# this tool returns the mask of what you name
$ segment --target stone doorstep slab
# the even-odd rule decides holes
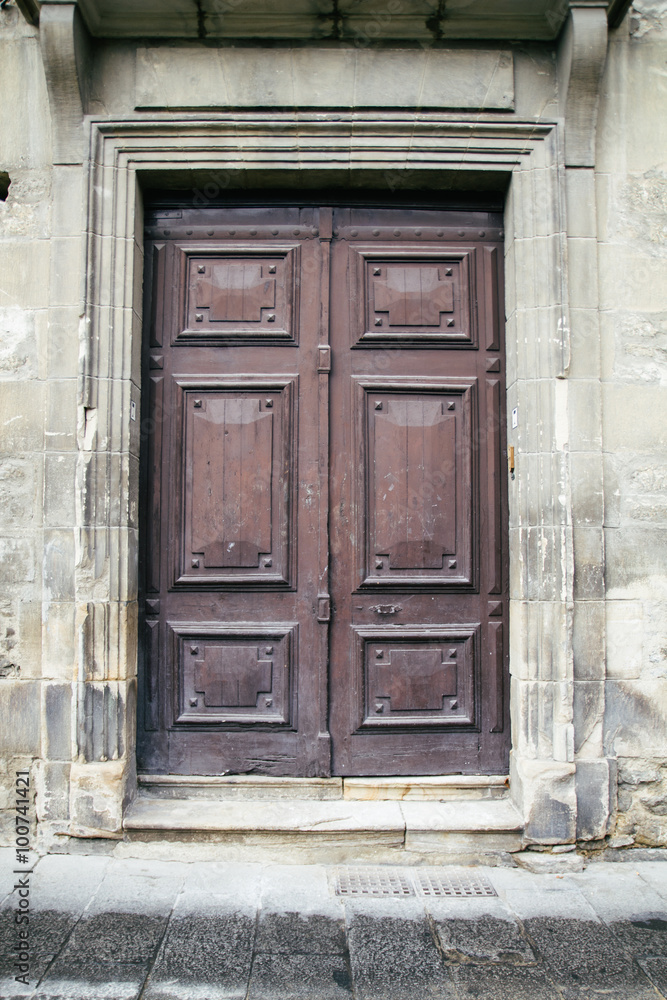
[[[509,785],[507,776],[459,775],[392,778],[285,778],[248,775],[210,776],[141,775],[137,778],[141,795],[170,799],[271,800],[294,799],[304,800],[415,801],[477,800],[505,798],[509,793]]]
[[[360,847],[391,846],[426,854],[433,851],[451,852],[518,851],[522,845],[522,819],[510,800],[431,802],[292,800],[229,801],[225,802],[196,799],[163,799],[139,796],[130,806],[125,816],[124,827],[128,839],[172,840],[180,838],[190,841],[203,840],[261,846],[284,842],[285,847],[315,848],[324,844],[348,844],[356,852]]]

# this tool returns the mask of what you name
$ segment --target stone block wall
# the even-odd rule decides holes
[[[52,748],[66,769],[72,755],[68,736],[73,630],[65,630],[61,615],[55,623],[43,619],[43,599],[53,596],[73,570],[65,565],[70,555],[49,525],[58,532],[57,505],[73,503],[73,482],[67,480],[68,459],[75,444],[73,429],[58,391],[50,378],[60,361],[49,328],[51,273],[51,196],[53,180],[49,108],[37,30],[27,25],[14,6],[0,11],[0,171],[4,178],[0,196],[0,313],[0,744],[0,780],[3,836],[13,842],[8,823],[14,824],[14,776],[17,769],[31,768],[35,790],[36,765]],[[47,551],[62,564],[61,580],[43,576],[43,557]],[[49,732],[64,734],[49,748],[43,719],[50,715]],[[49,410],[54,416],[53,428],[45,422]],[[43,632],[56,643],[43,643]],[[53,647],[59,651],[58,662],[52,657]],[[50,433],[59,426],[63,436]]]
[[[96,504],[108,506],[109,539],[126,525],[128,547],[136,533],[136,497],[129,489],[108,495],[95,482],[137,482],[136,453],[121,467],[118,446],[105,422],[118,408],[102,379],[96,379],[97,403],[77,392],[82,349],[86,177],[81,165],[53,153],[51,119],[38,33],[10,2],[0,13],[0,337],[0,836],[12,842],[14,771],[30,767],[37,796],[33,816],[66,829],[70,819],[79,831],[93,824],[98,787],[122,785],[132,768],[133,749],[114,736],[126,679],[118,664],[135,662],[136,629],[117,626],[120,615],[135,613],[136,579],[99,582],[111,558],[100,536],[86,529]],[[601,94],[596,169],[568,166],[563,195],[567,203],[572,344],[568,380],[553,380],[567,405],[574,561],[572,648],[574,663],[574,746],[559,756],[576,775],[580,836],[597,836],[608,818],[606,773],[617,760],[618,809],[611,832],[617,843],[667,844],[667,267],[667,0],[637,0],[620,28],[612,32]],[[515,54],[516,116],[529,121],[557,119],[554,84],[556,58],[547,46],[517,47]],[[119,117],[134,113],[132,44],[96,49],[90,112]],[[543,723],[517,698],[523,715],[514,731],[535,741]],[[533,657],[533,636],[556,626],[526,619],[526,647]],[[521,592],[530,595],[531,568],[517,563],[512,570],[526,578]],[[534,465],[547,493],[554,494],[547,471]],[[116,634],[130,635],[131,650],[117,648]],[[114,508],[120,496],[128,497],[133,514]],[[597,239],[597,275],[578,262],[594,260]],[[118,830],[121,816],[113,815],[105,828]],[[84,664],[83,648],[99,651]],[[92,440],[107,442],[92,455]],[[76,703],[80,722],[89,728],[77,733]],[[545,390],[541,404],[554,408]]]
[[[618,816],[616,833],[620,843],[667,843],[667,0],[637,0],[619,29],[611,33],[608,59],[602,87],[597,150],[597,190],[602,378],[602,424],[605,495],[606,613],[605,753],[618,759]]]

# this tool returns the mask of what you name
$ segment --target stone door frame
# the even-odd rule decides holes
[[[437,113],[348,114],[232,113],[213,117],[171,116],[116,122],[87,119],[89,139],[85,316],[81,345],[78,482],[79,546],[76,581],[80,634],[77,692],[77,761],[71,770],[71,834],[122,836],[122,812],[137,790],[134,745],[137,662],[137,581],[143,249],[142,176],[156,186],[177,171],[195,178],[206,177],[222,192],[228,172],[242,169],[247,177],[289,172],[369,175],[369,186],[380,173],[405,187],[451,173],[489,171],[510,176],[505,216],[505,269],[508,441],[515,449],[517,478],[510,486],[510,655],[512,738],[510,785],[512,798],[524,819],[527,839],[545,843],[569,842],[575,836],[574,689],[572,637],[574,566],[568,435],[568,393],[569,339],[565,175],[561,125],[557,121],[467,120]],[[513,430],[508,416],[517,407],[520,425]]]

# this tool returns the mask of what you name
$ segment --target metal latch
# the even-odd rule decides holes
[[[331,349],[329,345],[318,345],[318,372],[331,372]]]
[[[373,606],[368,610],[374,611],[381,615],[392,615],[397,613],[401,611],[402,607],[399,605],[376,605],[378,606]]]

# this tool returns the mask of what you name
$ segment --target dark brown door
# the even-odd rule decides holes
[[[253,772],[280,775],[329,774],[330,742],[327,732],[326,669],[327,631],[320,621],[329,609],[317,597],[326,585],[326,550],[318,544],[326,521],[326,494],[320,493],[321,448],[326,446],[327,425],[319,426],[320,388],[317,346],[321,323],[322,250],[318,234],[319,209],[264,209],[239,208],[222,211],[156,212],[149,215],[147,286],[152,303],[149,338],[145,360],[148,505],[145,538],[145,653],[142,730],[139,735],[139,763],[144,769],[188,774]]]
[[[148,214],[146,313],[150,318],[144,353],[144,526],[142,552],[142,662],[139,723],[139,767],[175,773],[261,773],[278,775],[403,774],[498,771],[507,768],[505,661],[506,622],[501,401],[503,394],[498,218],[485,213],[273,207],[154,211]]]
[[[334,361],[331,402],[331,567],[334,608],[331,641],[331,725],[334,773],[345,775],[391,775],[502,771],[507,765],[504,686],[506,623],[502,439],[500,415],[504,392],[498,294],[500,244],[497,220],[451,217],[432,211],[372,211],[355,209],[335,213],[332,257],[331,343]]]

